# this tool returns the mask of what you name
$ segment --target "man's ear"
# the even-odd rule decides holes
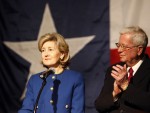
[[[142,53],[144,48],[142,47],[138,47],[138,55],[140,56]]]

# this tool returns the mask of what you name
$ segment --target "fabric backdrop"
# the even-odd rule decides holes
[[[17,111],[20,107],[24,96],[26,84],[31,75],[39,72],[45,70],[40,63],[41,59],[40,54],[37,47],[37,42],[40,36],[46,33],[50,32],[57,32],[63,35],[67,41],[70,47],[71,61],[70,69],[82,72],[85,79],[85,109],[86,113],[97,113],[94,107],[94,102],[96,98],[99,94],[103,85],[104,77],[106,69],[112,64],[119,61],[116,49],[115,44],[118,40],[119,34],[120,29],[125,26],[134,25],[138,25],[142,27],[150,37],[150,27],[148,26],[150,18],[148,14],[150,2],[149,0],[142,0],[140,1],[134,0],[70,0],[0,0],[0,69],[0,113],[17,113]],[[150,55],[150,49],[148,46],[148,52]]]

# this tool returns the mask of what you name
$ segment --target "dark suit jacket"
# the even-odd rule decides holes
[[[150,60],[147,56],[137,71],[132,79],[131,83],[129,84],[127,89],[120,95],[120,97],[116,103],[115,101],[114,103],[112,94],[113,88],[114,79],[111,75],[112,66],[107,71],[103,88],[99,96],[96,100],[95,102],[95,106],[97,110],[100,113],[150,113]],[[123,65],[123,63],[119,63],[122,65]]]

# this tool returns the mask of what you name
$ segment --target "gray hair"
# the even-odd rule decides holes
[[[129,34],[130,35],[133,42],[133,44],[137,45],[141,45],[144,49],[144,52],[146,48],[148,43],[148,38],[144,30],[138,26],[132,26],[130,27],[125,27],[122,31],[121,29],[120,35],[127,34]]]

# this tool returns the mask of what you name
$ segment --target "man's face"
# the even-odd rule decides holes
[[[119,39],[119,42],[116,44],[118,48],[118,51],[121,63],[122,62],[124,62],[130,65],[133,65],[137,63],[139,59],[139,55],[138,57],[139,51],[139,47],[136,45],[134,45],[131,39],[129,34],[123,34],[125,35],[121,35]]]

